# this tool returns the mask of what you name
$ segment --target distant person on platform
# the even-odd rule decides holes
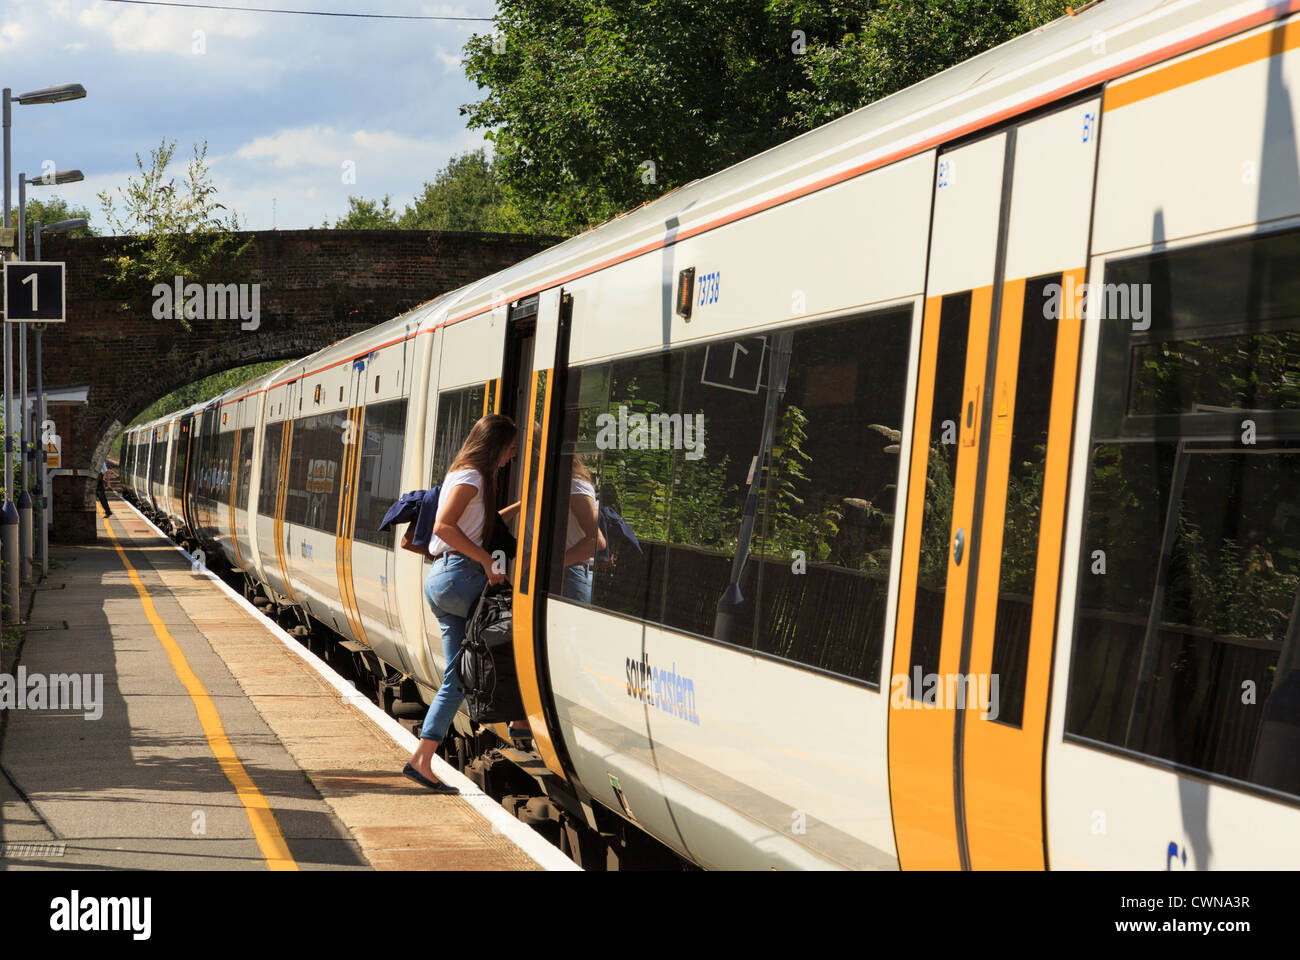
[[[106,483],[107,467],[106,463],[102,465],[97,477],[96,490],[96,495],[105,512],[106,517],[112,516],[112,512],[109,506],[107,498],[107,487]]]

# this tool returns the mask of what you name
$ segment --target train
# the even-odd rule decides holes
[[[421,594],[427,565],[378,523],[402,493],[437,485],[474,420],[492,411],[514,417],[520,453],[499,484],[504,503],[520,502],[513,581],[514,652],[531,740],[459,716],[442,750],[460,767],[541,809],[583,864],[611,868],[643,841],[669,865],[710,869],[1202,869],[1300,866],[1300,121],[1300,3],[1257,0],[1108,0],[1095,4],[213,399],[126,431],[122,468],[125,494],[309,641],[351,659],[385,705],[417,717],[444,669],[436,623]],[[589,597],[564,590],[568,485],[584,469],[623,530],[588,567]]]

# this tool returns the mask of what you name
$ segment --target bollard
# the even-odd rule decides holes
[[[21,583],[29,584],[32,582],[33,534],[33,500],[25,488],[21,493],[18,501],[20,574]]]
[[[18,538],[19,530],[19,516],[14,504],[6,499],[0,512],[0,556],[4,564],[4,583],[5,623],[14,624],[20,622],[19,550]]]

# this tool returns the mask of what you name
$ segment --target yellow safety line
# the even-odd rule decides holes
[[[299,869],[290,852],[271,808],[240,762],[225,732],[217,710],[203,684],[192,670],[179,646],[160,617],[136,570],[132,565],[106,519],[105,527],[136,591],[140,596],[144,611],[169,658],[172,668],[186,689],[194,706],[206,739],[223,772],[235,790],[246,811],[256,841],[269,870],[294,871]]]

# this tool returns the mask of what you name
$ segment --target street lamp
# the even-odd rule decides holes
[[[8,321],[6,317],[3,338],[3,375],[5,422],[4,465],[4,500],[0,512],[0,555],[9,565],[4,581],[5,593],[8,600],[8,622],[17,622],[20,618],[18,513],[11,499],[12,473],[12,443],[9,419],[12,393],[11,342]],[[3,130],[3,227],[10,227],[11,185],[11,135],[12,103],[31,105],[58,103],[85,97],[87,92],[81,84],[62,84],[27,92],[14,97],[9,87],[0,91],[0,120]]]
[[[29,450],[29,418],[27,380],[27,324],[23,323],[19,335],[20,415],[19,473],[21,477],[16,505],[19,519],[19,551],[20,581],[31,582],[33,558],[33,511],[31,469],[28,464]],[[18,216],[18,257],[21,262],[26,260],[26,186],[47,186],[79,182],[85,178],[80,170],[63,170],[28,179],[25,173],[18,174],[19,193]],[[12,435],[9,425],[10,399],[6,396],[6,433]]]
[[[40,533],[40,548],[42,576],[48,576],[49,567],[48,550],[48,535],[50,522],[49,499],[46,492],[47,482],[44,445],[41,441],[36,463],[37,494],[42,510]],[[46,418],[45,397],[43,386],[42,335],[45,323],[33,324],[35,335],[36,390],[37,394],[35,434],[40,437],[40,425],[44,424]],[[86,228],[89,222],[83,217],[56,222],[43,227],[39,220],[33,223],[33,256],[36,261],[40,260],[41,233],[64,233]]]

